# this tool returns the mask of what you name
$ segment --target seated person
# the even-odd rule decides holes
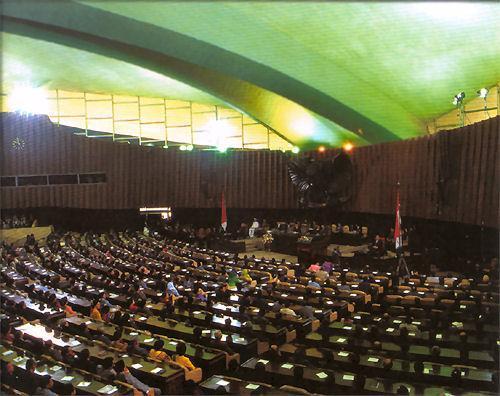
[[[123,382],[125,382],[131,385],[138,390],[148,395],[153,395],[157,396],[161,395],[161,389],[151,387],[145,384],[132,375],[129,370],[126,366],[123,360],[119,360],[114,364],[114,369],[117,373],[117,379]]]
[[[102,321],[102,318],[100,310],[100,305],[99,301],[96,301],[91,310],[91,312],[90,317],[95,320]]]
[[[110,355],[109,357],[107,357],[103,360],[102,365],[98,365],[96,370],[98,375],[108,381],[113,381],[115,378],[117,374],[113,367],[113,359]]]
[[[211,346],[215,348],[223,351],[230,355],[234,354],[235,353],[222,339],[223,334],[222,334],[221,330],[217,329],[214,333],[214,337],[215,339],[211,342]]]
[[[248,283],[252,283],[252,279],[249,273],[247,268],[244,268],[242,271],[240,278],[243,281]]]
[[[240,281],[237,274],[235,270],[233,270],[228,274],[227,283],[228,287],[231,288],[235,288],[236,286]]]
[[[280,313],[283,315],[296,316],[296,313],[291,309],[290,308],[290,303],[288,302],[286,302],[284,306],[280,309]]]
[[[208,301],[207,300],[207,293],[200,287],[199,287],[196,294],[195,299],[196,300],[204,302]]]
[[[95,372],[96,370],[96,364],[90,360],[90,353],[89,349],[86,348],[84,349],[78,353],[77,357],[73,363],[76,367],[89,372]]]
[[[145,349],[139,346],[139,341],[135,338],[130,340],[127,348],[127,352],[131,354],[136,354],[142,356],[148,356],[148,351]]]
[[[154,342],[154,346],[153,347],[149,352],[148,357],[154,359],[161,361],[170,361],[171,359],[169,355],[164,351],[163,350],[164,345],[164,341],[160,339]]]
[[[57,394],[52,391],[53,385],[53,381],[50,375],[44,375],[41,379],[39,383],[39,388],[38,386],[36,395],[47,396],[57,396]]]
[[[314,280],[309,280],[308,285],[306,286],[310,287],[321,288],[321,286],[316,280],[312,281]]]
[[[20,379],[12,362],[7,362],[4,367],[4,362],[2,362],[1,379],[1,383],[13,387],[17,386],[21,380]]]
[[[196,368],[192,363],[189,358],[185,356],[186,350],[187,350],[186,346],[184,342],[179,342],[176,347],[176,351],[175,362],[189,370],[187,371],[195,370]]]
[[[228,290],[228,285],[227,283],[223,283],[216,292],[216,300],[223,302],[228,302],[230,299],[231,293],[229,289]]]
[[[60,300],[61,309],[64,311],[67,318],[70,317],[76,316],[77,314],[71,307],[67,302],[67,299],[68,298],[64,297]]]

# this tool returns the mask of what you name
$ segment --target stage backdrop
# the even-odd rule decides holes
[[[216,207],[220,205],[220,192],[224,189],[228,208],[297,208],[297,195],[287,173],[288,159],[294,154],[268,151],[243,151],[224,154],[208,151],[183,152],[175,148],[166,149],[133,145],[74,135],[74,128],[52,125],[46,116],[26,116],[4,113],[2,117],[1,150],[1,172],[3,184],[1,191],[1,208],[60,207],[106,209],[130,209],[145,206],[166,206],[192,208]],[[354,199],[343,209],[348,211],[387,214],[394,212],[396,182],[400,182],[402,215],[498,227],[498,159],[499,116],[477,124],[416,139],[357,148],[351,154],[354,167]],[[27,176],[48,174],[47,185],[33,186],[6,186],[13,182],[5,176]],[[338,150],[328,150],[324,153],[300,153],[320,158],[336,155]],[[105,174],[105,179],[90,180],[84,176],[89,173]],[[71,179],[75,184],[49,184],[63,182]]]

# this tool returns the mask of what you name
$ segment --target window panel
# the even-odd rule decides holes
[[[86,125],[85,121],[85,117],[60,117],[59,122],[62,125],[64,125],[82,129],[85,129]]]
[[[215,112],[211,113],[207,113],[193,114],[193,130],[195,131],[199,131],[206,130],[209,126],[210,123],[215,121],[216,120],[215,116]]]
[[[139,112],[137,103],[114,103],[114,116],[115,120],[134,120],[139,118]]]
[[[140,98],[140,104],[143,105],[147,105],[158,104],[162,106],[164,106],[164,100],[161,98],[160,98],[141,97]]]
[[[59,116],[85,116],[85,99],[59,99]]]
[[[259,124],[254,125],[248,125],[244,126],[244,139],[245,147],[247,144],[260,143],[267,143],[267,128]]]
[[[167,109],[167,115],[166,113],[167,122],[167,126],[184,126],[191,125],[191,115],[189,107],[188,109]]]
[[[98,119],[94,120],[90,119],[87,120],[88,129],[90,130],[106,132],[112,133],[113,131],[113,121],[110,117],[109,119]]]
[[[142,137],[147,138],[158,140],[164,140],[165,138],[165,128],[164,123],[160,123],[156,124],[157,123],[153,124],[143,124],[141,125],[142,133]]]
[[[168,140],[170,141],[182,143],[186,143],[190,144],[191,142],[191,128],[189,127],[169,127],[168,129],[167,127]]]
[[[87,101],[87,116],[90,118],[96,117],[100,118],[105,117],[112,117],[113,112],[112,108],[112,104],[111,100],[109,101],[101,101],[97,102]]]
[[[139,121],[115,121],[114,130],[116,135],[117,134],[127,135],[134,136],[139,136],[140,129],[139,126]]]
[[[67,98],[79,98],[83,99],[84,97],[84,93],[82,92],[74,92],[70,91],[58,90],[58,94],[59,100]]]
[[[192,109],[193,113],[204,112],[214,112],[215,114],[215,107],[214,105],[210,105],[198,103],[192,103]]]
[[[140,112],[141,118],[141,123],[150,122],[164,122],[164,118],[165,116],[163,103],[158,105],[141,106]]]
[[[190,107],[190,103],[189,101],[173,100],[166,100],[165,103],[167,109],[171,109],[180,108]]]

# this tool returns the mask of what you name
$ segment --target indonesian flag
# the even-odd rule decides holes
[[[226,232],[227,224],[227,220],[226,205],[225,201],[224,192],[222,192],[221,203],[221,226]]]
[[[396,251],[398,251],[403,248],[402,247],[401,223],[400,210],[400,206],[399,191],[397,192],[396,209],[395,224],[394,231],[394,235],[395,247]]]

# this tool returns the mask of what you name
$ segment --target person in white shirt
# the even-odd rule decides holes
[[[255,230],[258,228],[259,228],[259,224],[256,218],[254,218],[251,227],[249,229],[249,237],[252,238],[254,237]]]

